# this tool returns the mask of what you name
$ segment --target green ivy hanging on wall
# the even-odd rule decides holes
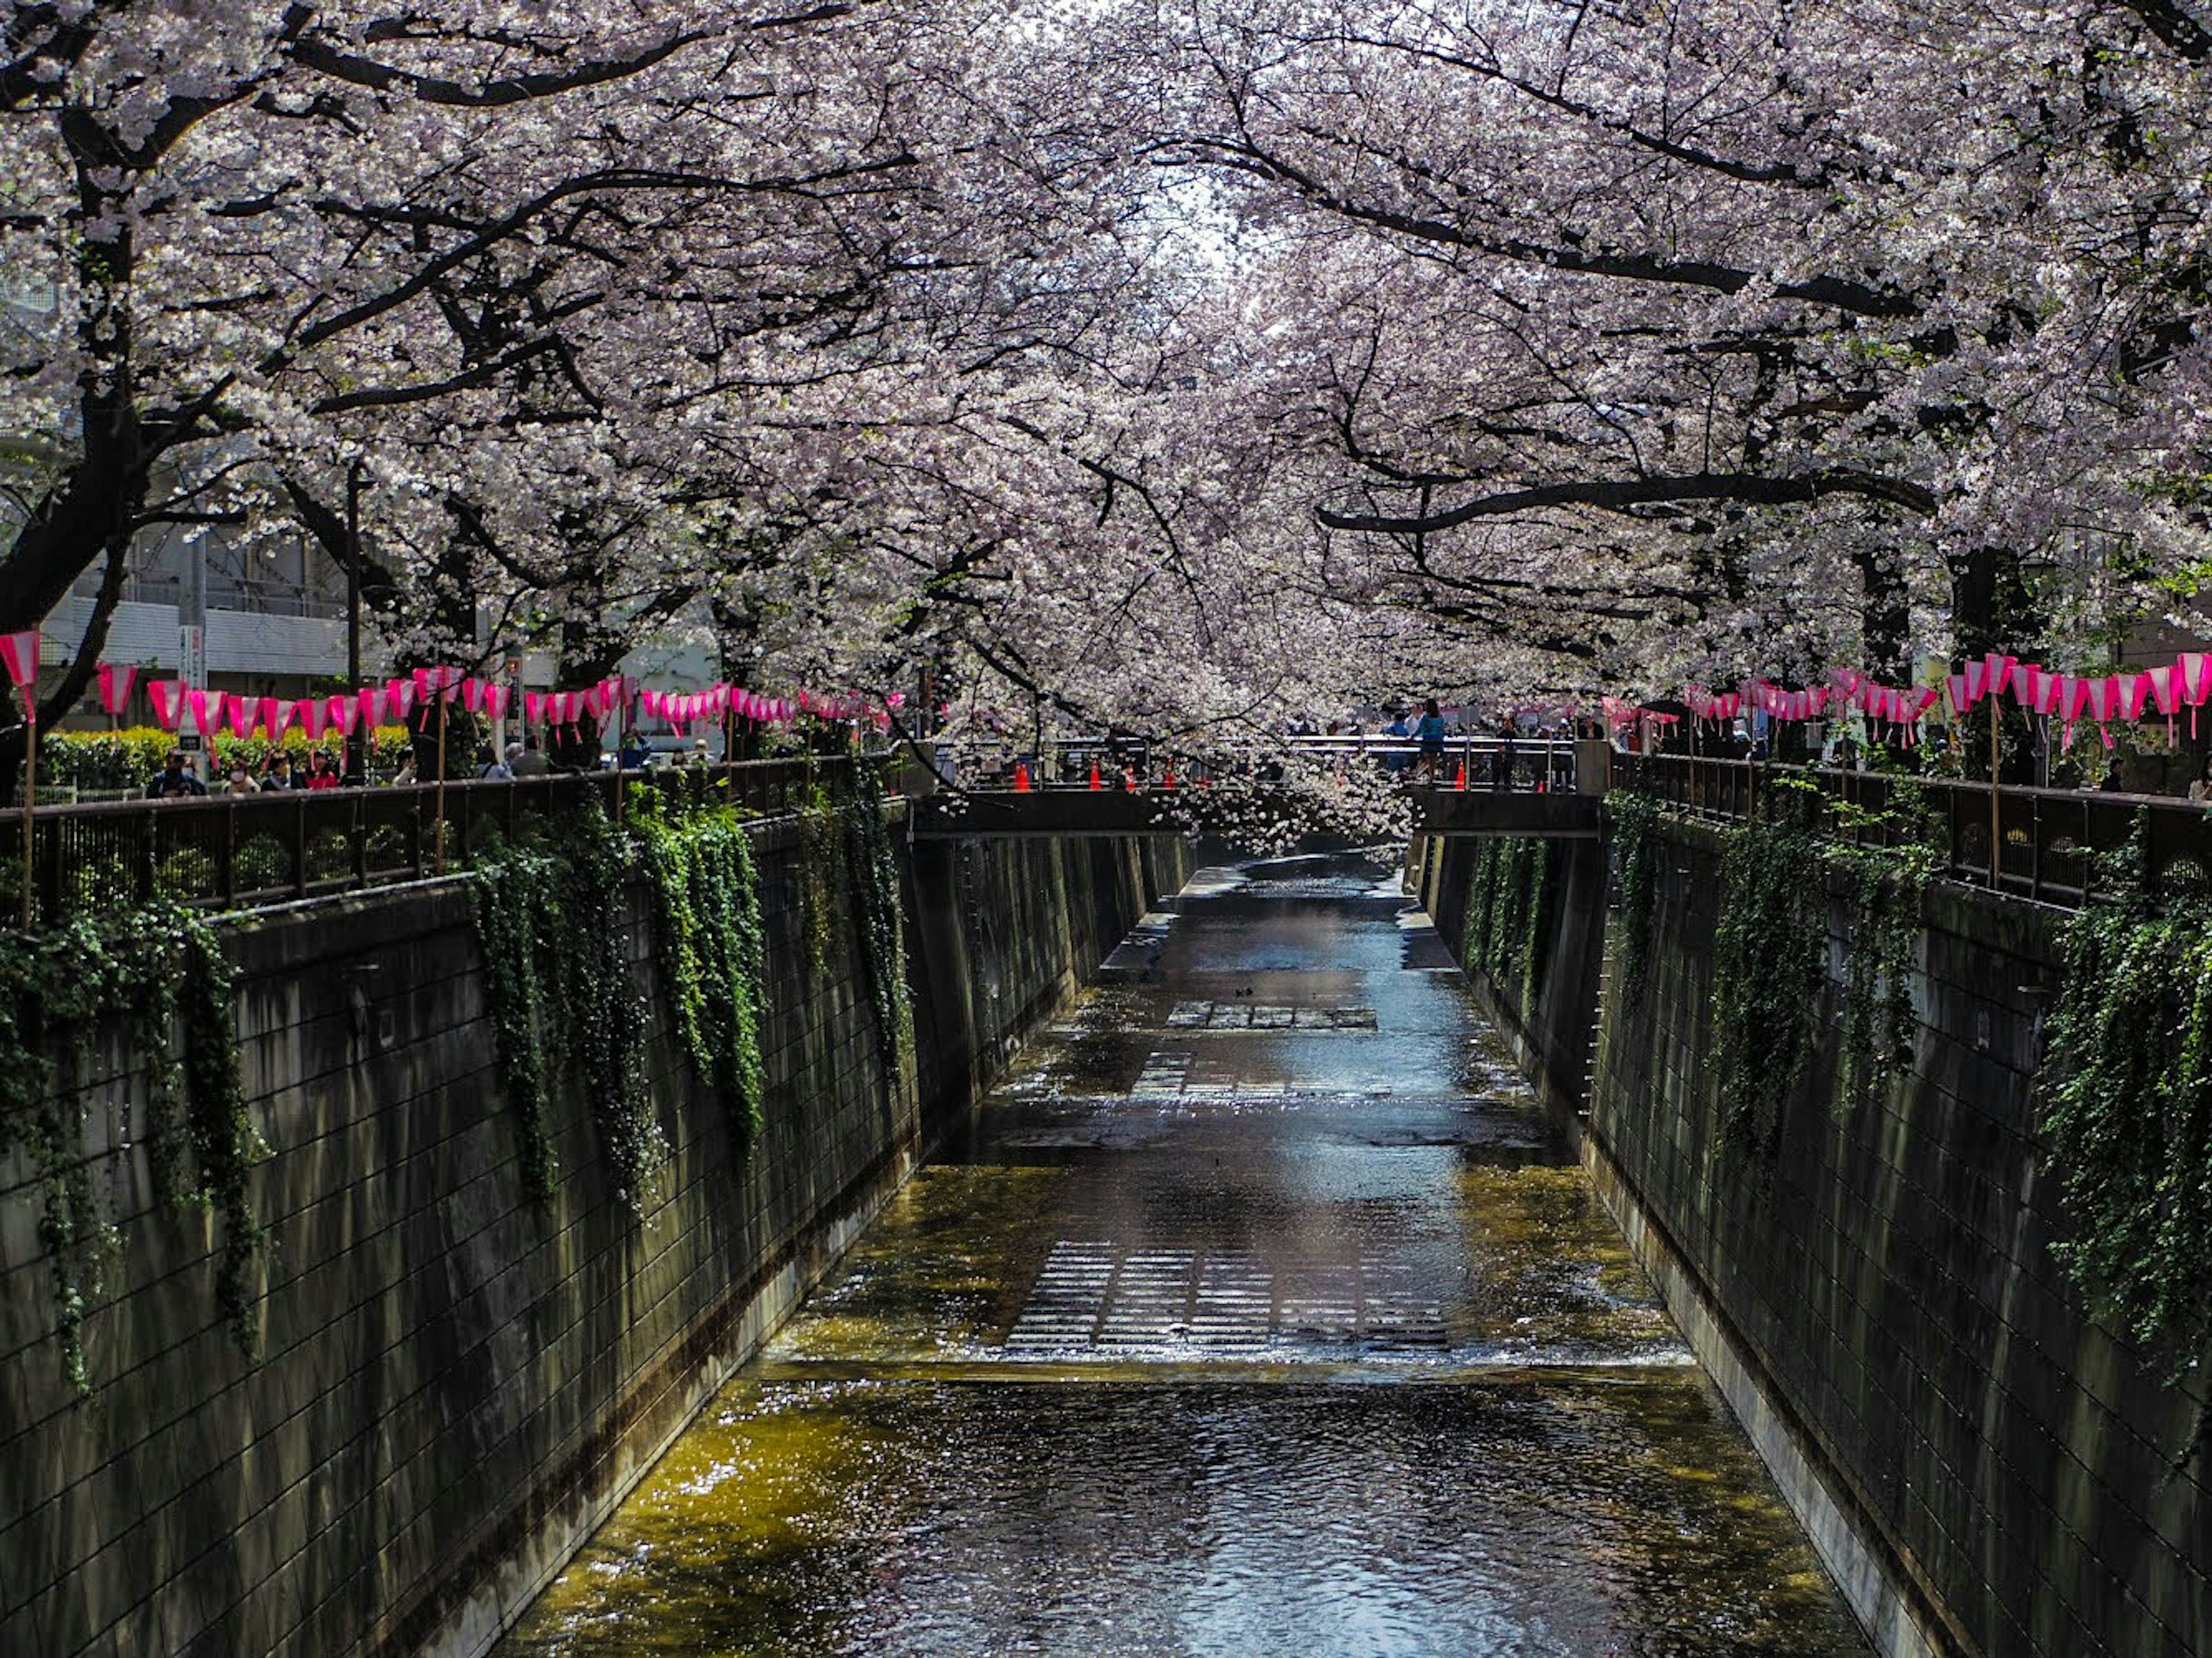
[[[477,937],[486,967],[486,989],[501,1082],[518,1120],[526,1190],[541,1204],[553,1195],[557,1170],[547,1124],[547,996],[538,962],[560,948],[556,907],[558,890],[553,858],[539,851],[509,847],[481,859],[474,872]]]
[[[1917,1018],[1911,993],[1914,946],[1920,927],[1922,896],[1929,872],[1925,859],[1866,848],[1836,847],[1826,851],[1826,865],[1845,874],[1850,921],[1834,1110],[1839,1117],[1880,1097],[1896,1078],[1908,1072],[1913,1060]]]
[[[575,1078],[588,1103],[619,1203],[641,1218],[649,1206],[669,1152],[646,1083],[647,1008],[625,950],[626,933],[615,926],[636,858],[632,837],[615,829],[595,804],[563,823],[558,841],[545,848],[509,847],[489,853],[475,872],[478,937],[487,961],[488,987],[502,1005],[495,1009],[495,1042],[501,1078],[520,1118],[526,1181],[534,1193],[550,1192],[556,1173],[545,1127],[549,1060]]]
[[[2160,890],[2148,872],[2147,824],[2139,820],[2134,846],[2102,873],[2096,900],[2067,927],[2065,981],[2052,1017],[2042,1127],[2074,1225],[2055,1252],[2095,1310],[2144,1344],[2162,1346],[2172,1357],[2173,1379],[2196,1367],[2212,1339],[2212,904],[2200,890]]]
[[[234,970],[203,917],[164,902],[115,916],[77,918],[0,953],[0,1158],[21,1148],[28,1158],[40,1189],[39,1237],[48,1258],[56,1309],[55,1336],[65,1378],[82,1394],[91,1389],[82,1341],[88,1299],[100,1294],[119,1242],[99,1215],[83,1144],[87,1105],[81,1087],[92,1046],[103,1029],[122,1023],[143,1095],[149,1160],[159,1187],[175,1202],[212,1206],[221,1224],[216,1271],[217,1309],[245,1357],[258,1357],[260,1328],[252,1268],[267,1238],[249,1201],[248,1170],[267,1150],[251,1121],[240,1087],[236,1045]]]
[[[732,1108],[740,1145],[750,1145],[760,1131],[766,1086],[759,1039],[765,1017],[765,946],[757,870],[749,834],[733,811],[718,808],[674,822],[653,811],[635,817],[656,894],[660,981],[672,1007],[678,1036],[701,1078],[720,1091]]]
[[[1517,992],[1523,1017],[1533,1014],[1542,961],[1542,938],[1553,905],[1557,853],[1549,842],[1530,837],[1485,837],[1475,843],[1464,912],[1463,957],[1468,966],[1484,974],[1499,989]]]
[[[1761,795],[1750,818],[1723,832],[1719,921],[1716,931],[1711,999],[1717,1106],[1723,1134],[1740,1149],[1771,1154],[1778,1132],[1782,1107],[1804,1073],[1814,1046],[1818,996],[1826,972],[1827,943],[1825,884],[1819,878],[1814,828],[1820,803],[1816,791],[1779,780]]]
[[[1605,801],[1619,908],[1614,933],[1613,974],[1626,999],[1632,1004],[1641,995],[1652,923],[1656,911],[1661,839],[1657,832],[1663,809],[1656,798],[1636,790],[1621,789],[1610,793]]]
[[[798,859],[802,934],[810,981],[820,984],[834,950],[837,892],[842,884],[840,863],[846,847],[837,811],[828,789],[817,780],[807,785],[798,815]]]
[[[848,861],[852,870],[881,1054],[887,1071],[895,1078],[905,1078],[913,1068],[915,1045],[913,1014],[908,977],[897,865],[879,802],[864,790],[855,793],[847,803]]]

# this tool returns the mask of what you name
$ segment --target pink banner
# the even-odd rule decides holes
[[[40,668],[41,643],[40,632],[33,629],[26,631],[0,635],[0,663],[3,663],[13,685],[18,688],[28,686],[35,681]]]
[[[362,688],[357,694],[357,704],[361,722],[371,728],[385,723],[390,707],[392,692],[388,688],[381,691],[373,688]]]
[[[2193,707],[2201,706],[2212,698],[2212,653],[2183,653],[2178,658],[2177,665],[2183,700]]]
[[[325,726],[334,727],[343,734],[351,735],[361,714],[360,696],[368,693],[352,694],[340,693],[325,698],[324,709]]]
[[[383,714],[379,718],[379,724],[385,718],[404,721],[415,704],[416,689],[410,678],[395,677],[387,681],[383,694]]]
[[[221,695],[217,693],[216,702],[234,736],[242,738],[246,736],[258,715],[258,700],[235,696],[229,698],[227,708],[223,706]],[[195,716],[197,720],[198,705],[196,700],[199,693],[195,693]]]
[[[322,735],[325,721],[324,705],[316,698],[298,699],[290,707],[290,717],[296,719],[312,742]]]
[[[156,721],[163,728],[175,730],[183,710],[182,688],[178,682],[148,680],[146,688]]]
[[[103,664],[97,668],[100,699],[104,711],[112,716],[120,714],[128,703],[137,670],[132,666]]]
[[[195,689],[187,693],[186,700],[195,727],[201,736],[211,738],[222,720],[225,701],[224,693]]]
[[[2142,677],[2148,686],[2153,701],[2158,711],[2169,718],[2177,713],[2180,703],[2182,689],[2178,664],[2149,669]]]
[[[498,720],[505,717],[509,695],[507,687],[487,683],[483,688],[481,701],[482,709],[490,719]]]

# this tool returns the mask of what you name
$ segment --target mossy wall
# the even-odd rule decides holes
[[[1891,1585],[1860,1603],[1897,1612],[1884,1649],[1987,1654],[2175,1658],[2212,1651],[2212,1512],[2203,1458],[2179,1464],[2209,1390],[2200,1376],[2179,1390],[2161,1385],[2170,1356],[2140,1353],[2090,1317],[2050,1248],[2069,1224],[2035,1127],[2043,1029],[2063,963],[2057,912],[1938,882],[1923,894],[1911,968],[1912,1064],[1876,1090],[1838,1087],[1851,896],[1842,878],[1828,880],[1826,971],[1816,999],[1813,1060],[1779,1108],[1771,1154],[1729,1144],[1717,1119],[1713,1058],[1714,933],[1723,895],[1718,836],[1699,825],[1663,823],[1647,957],[1639,985],[1607,987],[1585,1154],[1688,1329],[1710,1321],[1729,1349],[1716,1368],[1754,1430],[1805,1450],[1824,1487],[1800,1507],[1820,1543],[1852,1532]],[[1794,1501],[1810,1489],[1786,1476]]]
[[[1469,836],[1425,836],[1413,842],[1407,879],[1453,957],[1466,969],[1475,999],[1514,1048],[1523,1069],[1559,1123],[1571,1130],[1586,1108],[1602,962],[1606,873],[1603,847],[1595,841],[1521,841]]]
[[[249,1108],[272,1153],[253,1170],[254,1202],[272,1237],[261,1265],[266,1352],[248,1364],[212,1312],[210,1220],[156,1195],[118,1036],[88,1067],[84,1153],[122,1250],[83,1329],[94,1392],[79,1401],[57,1362],[35,1187],[20,1159],[0,1164],[0,1653],[480,1654],[911,1169],[934,1131],[956,1122],[1024,1034],[1089,974],[1152,900],[1182,881],[1176,846],[1098,841],[934,845],[902,866],[920,1088],[889,1075],[848,891],[819,976],[809,966],[795,836],[787,826],[758,832],[769,973],[764,1123],[748,1152],[669,1029],[644,884],[606,919],[653,1010],[647,1082],[672,1157],[641,1221],[617,1199],[573,1081],[554,1087],[548,1121],[560,1181],[550,1207],[530,1199],[515,1119],[499,1086],[468,889],[450,881],[270,911],[221,929],[241,975],[237,1009]]]

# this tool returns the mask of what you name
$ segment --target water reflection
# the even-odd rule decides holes
[[[1115,953],[1111,982],[1036,1049],[986,1112],[975,1142],[924,1169],[744,1379],[732,1385],[507,1642],[507,1654],[1844,1654],[1865,1650],[1803,1540],[1685,1351],[1607,1217],[1399,902],[1377,896],[1376,870],[1305,862],[1248,882],[1217,872]]]

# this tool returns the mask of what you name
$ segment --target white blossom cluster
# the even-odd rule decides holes
[[[708,7],[687,0],[7,1],[0,43],[0,632],[33,625],[88,572],[119,571],[137,538],[182,522],[306,535],[373,576],[378,623],[404,659],[549,649],[580,681],[643,639],[694,638],[746,682],[892,689],[927,671],[955,720],[1109,726],[1197,750],[1431,692],[1475,707],[1862,665],[1885,671],[1958,648],[2084,646],[2142,618],[2203,626],[2212,473],[2207,443],[2212,34],[2179,0],[1830,0],[1825,4],[1554,5],[1526,0],[1104,0],[1007,8],[955,0]]]

